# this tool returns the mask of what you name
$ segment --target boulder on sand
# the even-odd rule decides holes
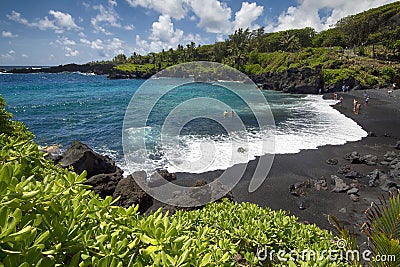
[[[350,188],[351,187],[342,180],[342,179],[335,175],[331,175],[332,182],[334,186],[334,188],[330,191],[333,192],[338,192],[336,193],[347,192]]]

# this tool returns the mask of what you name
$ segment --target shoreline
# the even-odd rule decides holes
[[[338,97],[343,96],[343,102],[341,106],[338,104],[332,107],[353,120],[367,132],[376,136],[368,136],[359,141],[348,142],[342,145],[326,145],[313,150],[303,150],[295,154],[277,154],[267,177],[261,186],[253,193],[249,193],[247,189],[256,165],[260,157],[247,163],[246,171],[239,182],[232,190],[234,202],[251,202],[263,207],[268,207],[274,210],[284,209],[291,215],[295,215],[301,222],[313,223],[322,228],[329,230],[335,230],[328,220],[327,215],[335,215],[342,224],[355,233],[360,233],[359,229],[365,220],[364,211],[370,206],[372,201],[377,201],[379,197],[388,193],[376,187],[369,187],[367,175],[375,169],[379,169],[386,172],[388,168],[379,164],[375,166],[368,166],[364,164],[351,164],[343,157],[348,153],[356,151],[363,155],[371,154],[378,156],[378,162],[382,161],[384,154],[388,151],[396,151],[398,155],[400,153],[393,147],[400,138],[400,91],[395,91],[389,96],[386,89],[368,89],[339,93]],[[337,175],[349,184],[353,181],[336,172],[343,165],[351,165],[351,169],[362,174],[362,178],[358,179],[360,185],[358,202],[352,201],[347,193],[337,193],[331,192],[331,175]],[[303,182],[309,179],[318,180],[325,176],[329,190],[317,190],[313,188],[305,188],[305,195],[295,196],[289,192],[289,187],[294,184]],[[180,173],[176,174],[178,181],[203,179],[207,181],[211,181],[219,176],[224,171],[220,170],[200,174]],[[354,97],[358,99],[362,106],[360,114],[354,114],[352,110],[352,102]],[[364,92],[371,96],[368,105],[364,105]],[[338,165],[330,165],[325,162],[330,159],[337,159]],[[324,94],[324,99],[332,99],[333,93]]]

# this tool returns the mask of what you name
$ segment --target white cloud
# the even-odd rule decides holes
[[[225,39],[223,35],[224,34],[217,34],[216,39],[217,42],[221,42],[225,41]]]
[[[165,15],[169,16],[178,20],[184,18],[187,13],[187,9],[185,4],[186,0],[126,0],[132,7],[136,7],[139,6],[148,9],[152,9],[162,14],[160,15]]]
[[[95,39],[97,40],[91,42],[91,48],[97,50],[102,50],[104,49],[103,42],[103,41],[99,39]]]
[[[50,10],[49,14],[53,16],[53,19],[49,19],[46,15],[43,19],[37,19],[31,22],[21,16],[21,14],[13,10],[11,14],[7,14],[7,18],[11,20],[27,26],[32,27],[38,28],[41,30],[45,30],[50,29],[54,30],[58,33],[62,33],[65,30],[69,30],[73,29],[77,30],[82,29],[75,24],[73,17],[69,14],[58,11]]]
[[[21,24],[28,25],[29,25],[29,24],[28,20],[22,17],[21,18],[21,14],[13,10],[11,14],[12,15],[8,14],[6,15],[8,19],[12,20]]]
[[[164,49],[176,48],[177,46],[182,40],[184,36],[184,32],[180,29],[174,29],[174,25],[171,20],[171,17],[167,15],[160,15],[158,20],[152,24],[152,32],[149,38],[151,41],[142,40],[137,34],[136,39],[136,44],[140,51],[140,53],[152,51],[160,51]]]
[[[81,31],[78,35],[78,36],[83,38],[87,36],[82,32]]]
[[[107,48],[110,54],[114,56],[120,54],[125,54],[124,45],[124,41],[123,41],[118,38],[113,38],[112,40],[108,40],[108,43]]]
[[[14,35],[12,32],[8,31],[2,31],[2,37],[7,38],[13,38],[18,37],[18,35]]]
[[[125,45],[124,41],[118,38],[114,38],[105,40],[97,39],[93,41],[83,38],[81,38],[80,41],[83,44],[90,46],[91,49],[95,50],[100,57],[109,58],[115,56],[115,55],[124,53],[125,51],[124,47]]]
[[[69,47],[65,47],[66,52],[65,56],[70,57],[75,57],[79,55],[79,51],[78,50],[74,50]]]
[[[113,7],[113,5],[111,5],[107,8],[106,9],[103,5],[93,6],[94,9],[99,11],[95,18],[92,18],[91,21],[92,26],[94,27],[96,32],[102,32],[108,35],[111,34],[105,30],[103,26],[100,26],[100,24],[108,24],[114,27],[121,28],[121,24],[117,21],[119,20],[119,16],[116,12]]]
[[[91,45],[91,42],[85,38],[81,38],[80,41],[82,43],[87,45]]]
[[[25,54],[21,54],[21,57],[24,58],[28,58],[29,56]]]
[[[296,28],[312,27],[318,31],[328,29],[330,25],[334,25],[338,20],[349,15],[359,13],[366,10],[393,2],[397,0],[362,0],[358,1],[338,0],[333,1],[329,0],[304,0],[297,6],[292,6],[290,7],[278,17],[278,21],[276,25],[269,24],[266,28],[274,31],[278,31]],[[318,14],[323,12],[328,13],[321,17]]]
[[[90,7],[90,4],[86,2],[82,2],[82,5],[87,9],[91,8]]]
[[[81,29],[75,23],[73,18],[70,14],[59,11],[50,10],[49,13],[49,14],[54,16],[55,20],[55,24],[59,26],[60,28],[69,30],[72,29]]]
[[[135,26],[131,25],[128,25],[122,26],[120,22],[121,19],[119,15],[115,10],[116,9],[113,8],[117,6],[117,2],[114,0],[109,0],[108,2],[108,6],[106,7],[100,4],[93,7],[93,9],[98,11],[98,13],[95,17],[91,19],[91,23],[94,29],[95,29],[95,33],[99,33],[100,32],[106,35],[112,35],[112,33],[105,28],[109,26],[117,28],[123,28],[127,30],[133,30]]]
[[[130,24],[132,25],[126,25],[125,24],[124,29],[129,31],[131,30],[134,30],[135,29],[134,25]]]
[[[235,21],[231,21],[232,14],[232,10],[225,2],[218,0],[146,0],[125,0],[133,7],[141,7],[159,12],[161,16],[170,17],[179,20],[184,18],[190,11],[193,13],[189,18],[190,21],[194,21],[199,20],[197,26],[206,30],[207,32],[221,34],[227,34],[240,27],[245,28],[249,27],[254,28],[259,25],[253,25],[254,21],[258,19],[263,12],[263,6],[259,6],[255,3],[243,2],[240,10],[235,13]]]
[[[68,37],[57,37],[59,38],[55,41],[59,44],[67,46],[76,45],[76,42],[67,38]]]
[[[249,29],[259,28],[259,26],[257,25],[253,25],[253,22],[259,18],[262,15],[264,7],[262,6],[257,6],[257,3],[254,3],[242,2],[242,6],[240,10],[235,13],[234,29],[236,29],[243,28],[241,29],[251,28]]]
[[[15,52],[14,50],[9,50],[9,51],[3,54],[1,54],[1,58],[7,61],[11,61],[14,60]]]
[[[216,33],[230,33],[232,28],[231,21],[230,23],[231,15],[231,8],[224,3],[217,0],[207,0],[201,1],[191,0],[190,5],[194,13],[200,20],[198,24],[199,27],[204,28],[207,32]]]

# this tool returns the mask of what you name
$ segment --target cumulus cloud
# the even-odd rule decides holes
[[[139,6],[148,9],[152,9],[162,14],[160,15],[166,15],[171,17],[175,19],[183,19],[187,13],[187,9],[186,7],[185,0],[125,0],[133,7],[137,7]]]
[[[184,36],[183,30],[179,29],[174,29],[174,25],[172,21],[170,16],[166,15],[160,15],[158,20],[152,24],[152,30],[151,34],[149,38],[151,41],[142,40],[137,34],[136,39],[136,45],[140,48],[140,53],[152,51],[160,51],[163,49],[175,48],[182,40]]]
[[[91,48],[97,50],[103,50],[104,48],[103,41],[99,39],[95,39],[97,40],[91,42]]]
[[[66,52],[65,56],[70,57],[75,57],[79,55],[79,51],[78,50],[74,50],[69,47],[65,47]]]
[[[161,16],[170,17],[179,20],[185,18],[186,15],[190,15],[189,20],[194,21],[198,20],[197,26],[210,33],[227,34],[240,27],[245,28],[254,28],[258,25],[253,25],[254,21],[258,19],[263,12],[263,6],[259,6],[255,3],[243,2],[240,10],[235,13],[235,18],[232,22],[232,10],[226,3],[219,0],[205,0],[201,1],[195,0],[125,0],[133,7],[141,7],[159,12]]]
[[[113,35],[110,31],[106,29],[108,27],[123,28],[126,30],[133,30],[134,28],[133,24],[123,26],[120,21],[121,19],[118,13],[116,12],[115,7],[117,6],[117,2],[114,0],[108,0],[108,6],[103,6],[102,4],[93,6],[93,9],[98,11],[98,13],[95,17],[91,19],[91,23],[96,33],[102,33],[106,35]]]
[[[297,6],[291,6],[278,17],[278,22],[273,25],[270,24],[265,27],[274,31],[278,31],[296,28],[312,27],[318,31],[324,30],[335,24],[338,20],[349,15],[359,13],[366,10],[393,2],[396,0],[362,0],[358,1],[338,0],[333,1],[329,0],[304,0]]]
[[[114,56],[118,54],[121,54],[125,52],[124,48],[125,44],[122,40],[118,38],[114,38],[105,40],[98,39],[91,41],[87,39],[81,37],[80,42],[83,44],[88,46],[92,49],[96,51],[96,52],[100,57],[109,58]]]
[[[84,38],[81,38],[80,41],[82,44],[90,45],[91,43],[88,39]]]
[[[230,23],[231,15],[231,8],[224,3],[216,0],[207,0],[201,1],[191,0],[190,5],[193,12],[200,20],[198,24],[199,27],[204,28],[207,32],[216,33],[230,33],[232,28],[231,21]]]
[[[242,5],[241,9],[237,12],[235,14],[234,29],[244,28],[242,29],[251,28],[249,29],[259,28],[259,26],[257,25],[253,25],[254,20],[255,21],[262,15],[264,8],[263,6],[259,6],[255,3],[253,3],[243,2]]]
[[[14,35],[12,32],[8,31],[2,31],[2,37],[7,38],[13,38],[18,37],[18,35]]]
[[[68,37],[58,37],[58,40],[57,38],[56,43],[67,46],[76,45],[76,42],[67,38]]]
[[[9,51],[3,54],[1,54],[1,58],[4,60],[9,61],[14,60],[15,52],[14,50],[9,50]]]
[[[71,30],[73,29],[78,30],[82,28],[75,24],[73,17],[70,14],[59,11],[50,10],[49,13],[53,18],[51,20],[47,15],[42,19],[37,19],[33,21],[29,22],[26,18],[22,17],[21,14],[13,10],[11,14],[7,14],[7,18],[18,23],[31,27],[39,28],[41,30],[45,30],[50,29],[54,30],[59,33],[61,33],[65,30]]]
[[[76,25],[73,18],[70,14],[61,12],[59,11],[50,10],[49,13],[51,15],[55,18],[55,21],[54,22],[58,27],[69,30],[72,29],[82,29],[77,25]]]

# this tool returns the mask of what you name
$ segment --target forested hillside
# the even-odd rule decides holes
[[[118,55],[112,60],[119,72],[126,73],[147,73],[151,74],[172,65],[191,61],[214,61],[229,65],[249,75],[257,75],[268,72],[278,73],[293,68],[300,69],[306,67],[314,68],[321,65],[325,84],[330,85],[353,77],[363,86],[385,85],[400,81],[400,1],[361,13],[343,18],[332,28],[318,33],[312,28],[295,29],[267,34],[262,27],[256,30],[242,29],[237,30],[224,41],[209,45],[197,45],[193,42],[185,46],[180,45],[175,49],[142,55],[135,53],[128,57],[122,54]]]

